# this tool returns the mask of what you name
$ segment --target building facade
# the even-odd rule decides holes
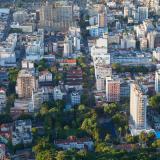
[[[130,97],[130,113],[131,119],[135,128],[139,130],[143,130],[147,128],[147,119],[146,115],[147,111],[147,94],[146,96],[143,90],[142,86],[141,86],[135,82],[131,84]]]
[[[18,74],[17,80],[16,93],[17,93],[19,98],[30,98],[32,96],[32,92],[37,90],[38,86],[38,84],[36,78],[30,71],[22,69]]]
[[[107,76],[106,81],[106,98],[107,102],[116,102],[120,101],[120,81],[115,79],[115,80],[111,78],[108,78]]]

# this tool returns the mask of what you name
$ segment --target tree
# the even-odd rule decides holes
[[[147,145],[150,146],[151,146],[154,141],[156,138],[155,133],[151,132],[147,134]]]
[[[45,59],[41,59],[38,64],[38,70],[41,71],[46,70],[48,67]]]
[[[55,159],[58,160],[65,160],[66,156],[66,153],[64,151],[61,151],[57,152]]]
[[[111,138],[110,134],[106,134],[105,138],[105,142],[110,142]]]
[[[7,97],[7,101],[5,109],[4,108],[5,113],[9,114],[10,112],[10,108],[13,107],[14,103],[16,97],[15,94],[12,94]]]
[[[95,151],[101,153],[111,152],[112,150],[113,149],[105,144],[106,143],[101,142],[99,143],[97,143],[95,147]]]
[[[50,149],[51,148],[51,144],[49,143],[49,139],[47,138],[39,138],[37,141],[36,145],[33,147],[33,150],[35,153],[36,154],[41,151],[46,149]]]
[[[13,121],[11,116],[8,114],[0,114],[0,124],[5,123],[9,123]]]
[[[97,120],[97,115],[94,111],[92,114],[91,112],[91,117],[89,117],[85,118],[83,122],[82,121],[81,129],[85,131],[89,134],[97,141],[99,140],[99,134],[98,130],[99,132]]]
[[[36,156],[36,160],[53,160],[54,158],[54,151],[50,149],[51,150],[46,150],[38,152]]]
[[[82,112],[85,111],[85,105],[82,104],[78,106],[78,111]]]
[[[156,94],[158,95],[152,96],[149,100],[149,105],[153,108],[157,110],[159,113],[160,111],[160,94]]]
[[[49,110],[49,106],[45,103],[43,105],[42,103],[40,110],[40,114],[43,116],[47,114]]]
[[[139,136],[139,139],[142,144],[146,144],[147,140],[147,133],[145,132],[141,132]]]
[[[152,146],[155,148],[160,148],[160,139],[158,139],[152,143]]]
[[[125,139],[127,143],[137,143],[138,141],[138,137],[137,136],[127,135],[126,134]]]
[[[103,104],[104,110],[104,112],[112,116],[113,115],[117,112],[118,108],[118,105],[114,103],[110,103],[112,104]]]

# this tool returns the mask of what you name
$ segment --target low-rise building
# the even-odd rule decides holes
[[[15,67],[16,65],[16,58],[15,49],[17,42],[17,34],[15,33],[11,34],[9,34],[9,35],[5,41],[1,42],[0,43],[0,66],[7,67]]]
[[[12,138],[13,124],[11,123],[3,123],[5,124],[1,124],[0,127],[0,136],[1,136],[6,139],[9,140],[13,139]]]
[[[134,66],[138,65],[143,66],[141,65],[146,66],[148,66],[152,64],[152,56],[150,52],[142,52],[131,50],[113,50],[115,51],[110,51],[111,59],[111,63],[114,64],[112,63],[117,63],[123,65],[130,65]]]
[[[79,68],[72,68],[68,70],[66,74],[66,81],[65,86],[67,90],[71,89],[82,90],[83,86],[82,88],[82,81],[83,79],[82,74],[82,70]]]
[[[57,86],[55,86],[53,90],[53,95],[55,102],[56,100],[60,100],[64,99],[64,97],[66,94],[66,92],[63,86],[61,85]]]
[[[62,66],[72,66],[70,67],[75,66],[76,66],[76,61],[77,63],[76,59],[63,59],[59,61],[61,67]]]
[[[77,138],[73,136],[69,136],[71,137],[67,137],[69,138],[65,140],[57,140],[53,143],[59,148],[62,148],[64,150],[75,149],[82,150],[80,149],[85,149],[92,150],[93,148],[94,143],[93,142],[90,138]]]
[[[70,94],[71,98],[71,104],[72,106],[80,104],[81,100],[81,95],[79,91],[74,91]]]
[[[0,111],[1,113],[4,108],[5,108],[7,99],[6,94],[6,90],[2,88],[0,88]]]
[[[39,85],[42,86],[49,86],[53,84],[53,78],[52,73],[46,70],[45,71],[41,71],[39,74],[38,81],[39,81]]]
[[[19,120],[15,121],[15,129],[13,133],[12,141],[13,145],[22,144],[20,143],[24,144],[27,144],[32,143],[32,134],[31,127],[32,129],[32,124],[31,120],[27,119],[29,120]]]
[[[0,143],[0,158],[1,160],[5,160],[6,158],[6,148],[5,144]]]

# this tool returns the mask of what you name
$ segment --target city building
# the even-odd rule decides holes
[[[19,120],[15,121],[14,125],[15,129],[13,132],[12,143],[14,146],[18,144],[31,144],[32,142],[32,124],[31,120],[27,119],[29,120]]]
[[[26,59],[32,61],[38,61],[43,58],[44,52],[44,30],[42,29],[40,29],[32,35],[27,35],[26,38],[25,50],[26,52]]]
[[[28,13],[24,10],[20,11],[17,11],[13,13],[13,18],[14,22],[18,22],[19,24],[23,24],[25,22],[29,19],[29,17]]]
[[[155,60],[160,61],[160,47],[157,47],[153,52],[153,58],[155,58]]]
[[[7,97],[6,94],[6,90],[2,88],[0,88],[0,111],[1,113],[6,106]]]
[[[32,96],[32,92],[37,90],[38,86],[36,78],[29,70],[28,70],[23,69],[19,71],[17,79],[16,92],[17,93],[19,98],[30,98]]]
[[[71,57],[71,56],[73,52],[73,46],[71,37],[66,36],[65,38],[64,45],[63,57],[69,57],[67,58]]]
[[[2,143],[0,143],[0,158],[1,160],[5,160],[6,158],[6,145]]]
[[[156,93],[160,93],[160,70],[157,70],[155,73],[155,89]]]
[[[82,72],[81,68],[70,68],[66,73],[66,78],[65,87],[67,90],[72,89],[78,90],[82,90],[83,86],[82,85],[83,76],[82,78]]]
[[[106,65],[109,65],[110,63],[110,54],[108,52],[108,36],[107,34],[103,34],[103,38],[99,38],[96,40],[96,44],[91,47],[91,56],[93,60],[93,62],[94,64],[100,60],[104,61],[105,66]]]
[[[11,13],[9,8],[0,8],[0,40],[4,40],[6,35],[6,32],[9,26],[9,25],[8,21],[9,23]]]
[[[152,64],[152,56],[151,52],[133,51],[135,50],[119,50],[121,49],[117,50],[110,51],[110,54],[111,64],[117,63],[123,65],[141,66],[148,66]]]
[[[9,34],[9,35],[5,41],[0,42],[0,66],[7,67],[15,67],[16,65],[16,58],[15,49],[17,42],[17,34],[15,33],[11,34]]]
[[[124,34],[123,37],[123,39],[121,39],[121,48],[124,49],[132,49],[130,48],[135,49],[136,47],[136,42],[135,37],[131,34],[128,35]]]
[[[147,38],[140,38],[140,50],[147,50],[147,46],[148,48],[147,44],[148,44]]]
[[[139,21],[142,22],[147,19],[148,19],[148,7],[138,7],[138,9]]]
[[[74,106],[80,104],[81,100],[81,95],[79,91],[73,91],[73,93],[72,91],[70,95],[71,99],[71,105]]]
[[[130,126],[130,130],[132,135],[137,135],[141,133],[142,131],[149,132],[153,131],[147,124],[147,107],[148,99],[144,89],[143,86],[135,82],[133,82],[132,84],[131,82],[130,99],[130,119],[131,117]]]
[[[109,66],[105,65],[105,63],[96,63],[95,68],[95,72],[96,86],[97,91],[105,91],[106,83],[106,77],[110,77],[112,74],[112,68]]]
[[[47,1],[40,9],[40,26],[44,27],[45,29],[57,31],[64,31],[68,30],[70,26],[72,26],[74,21],[73,20],[73,5],[68,3],[66,2],[68,1],[63,1],[55,2],[51,3]]]
[[[82,149],[92,150],[93,148],[93,141],[89,138],[77,138],[73,136],[69,136],[71,137],[67,137],[69,138],[65,140],[55,140],[54,144],[55,144],[56,147],[61,148],[64,150],[75,149],[81,150]]]
[[[39,86],[52,86],[53,84],[53,77],[52,73],[47,70],[43,71],[42,70],[39,74],[38,78]]]
[[[114,79],[110,77],[107,77],[106,80],[106,101],[109,102],[116,102],[120,101],[120,80]]]
[[[125,81],[121,81],[120,86],[120,98],[130,97],[130,82]]]
[[[55,86],[53,90],[53,95],[55,102],[56,100],[60,100],[64,99],[64,97],[66,94],[66,92],[63,86],[59,85],[60,86]]]

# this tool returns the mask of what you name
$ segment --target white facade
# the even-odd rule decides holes
[[[64,46],[63,57],[70,57],[73,51],[73,49],[72,46],[73,48],[72,44],[73,46],[71,37],[66,37],[64,42]]]
[[[157,70],[155,74],[155,89],[156,93],[160,93],[160,70]]]
[[[22,143],[25,144],[32,143],[32,132],[31,134],[32,130],[31,132],[32,127],[32,123],[31,120],[19,120],[15,121],[15,131],[11,133],[13,134],[12,140],[12,144],[15,145]]]
[[[51,73],[48,71],[42,71],[39,75],[39,82],[52,82],[52,73]]]
[[[28,40],[26,46],[26,59],[29,60],[34,61],[38,61],[43,58],[44,52],[44,31],[39,29],[38,32],[35,33],[35,35],[26,37],[28,38]]]
[[[64,150],[72,149],[76,149],[80,150],[85,148],[85,146],[86,146],[88,150],[92,150],[93,149],[93,145],[94,145],[92,140],[91,139],[83,138],[78,139],[75,137],[70,137],[66,140],[59,140],[55,141],[55,145],[59,148],[62,148]]]
[[[156,50],[153,51],[153,57],[158,61],[160,61],[160,47],[157,47]]]
[[[6,40],[6,41],[0,43],[0,65],[5,67],[6,66],[15,66],[16,64],[16,59],[15,50],[14,52],[17,42],[17,34],[10,34]]]
[[[96,86],[97,91],[104,91],[105,90],[105,86],[106,82],[105,84],[106,80],[106,77],[110,77],[112,74],[112,68],[108,66],[104,65],[103,66],[103,62],[100,66],[100,64],[95,65],[95,72]]]
[[[66,93],[62,91],[61,86],[56,86],[55,88],[54,86],[53,92],[53,96],[55,101],[58,100],[62,100],[64,96],[65,94],[66,96]]]
[[[78,37],[74,37],[74,48],[76,51],[80,51],[80,38]]]
[[[26,60],[22,60],[22,64],[21,64],[23,69],[34,69],[34,65],[33,61]]]
[[[135,129],[142,130],[146,129],[147,127],[147,95],[145,95],[143,90],[142,86],[139,85],[135,83],[133,83],[131,84],[130,97],[130,113],[131,119],[135,128]]]
[[[0,110],[1,112],[4,107],[5,109],[7,97],[6,96],[6,91],[4,89],[0,89]]]

